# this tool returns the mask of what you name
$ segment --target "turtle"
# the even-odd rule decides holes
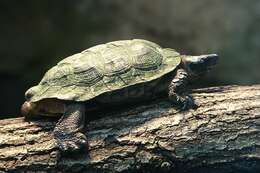
[[[189,81],[203,75],[216,65],[218,58],[218,54],[211,54],[195,56],[187,55],[182,55],[172,48],[164,48],[153,42],[141,39],[134,39],[130,40],[122,40],[109,42],[91,47],[81,52],[68,57],[62,60],[47,71],[38,85],[32,87],[25,92],[25,101],[21,107],[22,114],[27,118],[35,116],[61,116],[56,125],[53,132],[58,148],[62,151],[74,151],[83,148],[87,145],[87,138],[82,131],[86,125],[86,121],[89,117],[86,113],[92,103],[109,106],[110,105],[120,105],[154,99],[163,95],[168,96],[171,103],[183,110],[191,108],[194,104],[192,97],[185,92]]]

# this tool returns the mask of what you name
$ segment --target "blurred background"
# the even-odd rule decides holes
[[[46,71],[61,59],[94,45],[116,40],[138,38],[146,39],[157,43],[164,47],[174,48],[182,53],[195,55],[209,53],[218,53],[221,58],[216,69],[197,83],[196,87],[202,87],[235,84],[244,85],[260,83],[260,0],[254,0],[247,1],[243,0],[160,0],[155,1],[147,0],[133,0],[129,1],[115,0],[77,0],[73,1],[69,0],[60,1],[46,0],[27,0],[23,1],[3,0],[0,4],[0,76],[0,118],[19,116],[20,106],[24,100],[24,92],[30,87],[38,83]]]

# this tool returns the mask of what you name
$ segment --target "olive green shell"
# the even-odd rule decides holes
[[[172,49],[166,48],[165,50],[155,43],[145,40],[135,39],[133,40],[127,40],[110,42],[92,47],[82,52],[66,58],[60,62],[46,73],[41,81],[37,86],[33,87],[26,92],[31,94],[30,101],[34,102],[48,98],[55,98],[63,100],[82,101],[87,101],[101,94],[125,88],[130,86],[155,80],[172,71],[180,64],[181,60],[179,53]]]

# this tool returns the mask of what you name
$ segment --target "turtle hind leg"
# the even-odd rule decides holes
[[[66,105],[64,114],[60,119],[56,125],[53,132],[58,146],[60,150],[65,152],[68,151],[73,151],[78,150],[83,147],[87,143],[87,139],[85,135],[82,133],[85,123],[85,106],[84,104],[76,103],[72,103],[67,105]]]
[[[169,90],[168,95],[170,101],[176,105],[181,106],[179,107],[183,110],[186,110],[190,108],[195,108],[196,106],[193,99],[190,95],[187,94],[187,93],[188,73],[183,69],[178,69],[175,76],[172,80],[169,86]]]

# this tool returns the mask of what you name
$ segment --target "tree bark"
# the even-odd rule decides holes
[[[136,106],[115,112],[108,112],[100,114],[101,118],[92,121],[88,123],[86,131],[89,143],[87,149],[78,153],[62,154],[57,150],[52,133],[56,120],[50,119],[41,119],[30,121],[26,121],[22,118],[5,119],[0,121],[0,172],[21,172],[26,171],[59,172],[197,172],[222,172],[260,172],[260,85],[252,86],[227,86],[192,90],[192,94],[198,106],[197,110],[180,111],[174,107],[165,99],[158,100],[151,103]]]

